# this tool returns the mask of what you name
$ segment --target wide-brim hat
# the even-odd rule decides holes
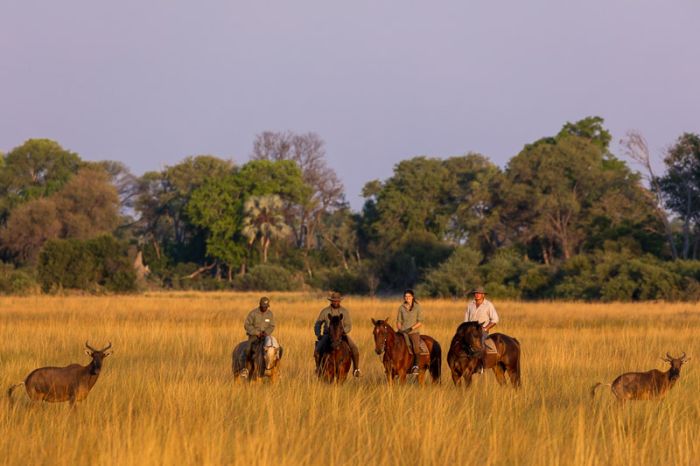
[[[269,299],[268,297],[261,297],[259,303],[259,305],[269,305],[270,300]]]
[[[343,298],[341,293],[339,292],[334,291],[333,293],[332,291],[327,299],[330,301],[342,301]]]
[[[488,294],[485,290],[483,286],[479,286],[474,288],[466,294],[471,295],[472,295],[476,293],[484,294],[484,295]]]

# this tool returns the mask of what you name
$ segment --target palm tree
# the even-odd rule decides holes
[[[284,218],[281,212],[283,205],[281,198],[277,195],[264,195],[262,196],[252,196],[245,201],[244,206],[244,215],[242,233],[248,240],[249,247],[252,247],[256,240],[260,240],[263,258],[263,264],[267,262],[268,251],[272,240],[287,237],[291,232],[291,228],[285,223]]]

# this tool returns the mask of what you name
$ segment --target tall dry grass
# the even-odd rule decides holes
[[[370,318],[395,317],[398,302],[349,297],[345,303],[353,315],[353,336],[360,348],[364,376],[339,387],[320,384],[312,374],[313,320],[326,302],[323,295],[271,294],[278,327],[276,334],[286,350],[278,385],[233,385],[230,369],[230,351],[243,338],[242,319],[256,305],[258,294],[159,294],[136,297],[37,297],[0,299],[0,389],[19,382],[35,367],[89,361],[82,351],[85,340],[98,347],[112,341],[115,354],[107,359],[101,377],[87,399],[72,410],[65,404],[31,404],[22,390],[14,392],[14,402],[0,400],[0,463],[41,465],[110,464],[128,465],[231,464],[458,464],[571,465],[698,464],[700,456],[699,354],[700,308],[697,304],[583,304],[496,302],[502,321],[497,330],[518,337],[523,347],[523,388],[517,392],[499,387],[490,372],[476,378],[470,391],[454,388],[445,362],[442,386],[386,386],[378,357],[373,352]],[[665,367],[658,358],[668,351],[696,358],[683,368],[680,381],[662,402],[635,402],[619,408],[606,387],[591,402],[587,391],[596,380],[609,382],[621,372]],[[423,301],[426,318],[425,332],[440,340],[445,352],[455,328],[462,319],[465,303],[445,300]]]

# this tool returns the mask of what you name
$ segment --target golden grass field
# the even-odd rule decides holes
[[[343,302],[353,315],[352,335],[360,348],[363,377],[339,386],[327,386],[313,377],[313,321],[326,302],[324,295],[270,293],[278,328],[275,333],[286,351],[277,384],[233,384],[230,351],[245,335],[241,324],[247,312],[256,306],[259,294],[193,293],[155,293],[142,296],[85,297],[3,297],[0,305],[0,464],[46,465],[315,464],[460,465],[581,465],[700,464],[700,333],[700,305],[691,303],[592,304],[495,302],[502,320],[497,330],[516,337],[522,342],[522,390],[498,387],[491,371],[477,377],[470,391],[454,388],[445,359],[450,339],[463,316],[466,301],[424,300],[425,332],[436,338],[443,347],[443,380],[440,386],[386,386],[379,357],[374,353],[370,318],[394,318],[400,301],[349,297]],[[23,388],[16,390],[10,403],[4,391],[39,366],[89,362],[83,351],[85,339],[95,347],[113,343],[114,354],[105,360],[103,373],[87,399],[71,410],[67,404],[38,404],[29,402]],[[619,408],[607,387],[602,387],[592,402],[587,391],[595,381],[611,382],[620,372],[667,368],[659,358],[669,350],[674,356],[684,351],[693,359],[683,367],[680,380],[663,401],[633,402]]]

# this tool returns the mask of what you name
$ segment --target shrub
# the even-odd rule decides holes
[[[436,297],[462,296],[471,289],[475,285],[484,283],[484,276],[480,274],[479,265],[481,258],[480,254],[472,249],[464,247],[455,250],[451,256],[439,266],[427,273],[425,280],[416,288],[420,295]]]
[[[25,295],[36,294],[40,292],[40,288],[32,271],[25,269],[16,269],[10,264],[0,264],[0,294],[13,295]]]
[[[303,282],[300,278],[295,276],[284,268],[276,265],[261,264],[254,267],[245,275],[235,277],[233,285],[235,289],[249,291],[289,291],[298,290],[303,287]]]
[[[126,243],[117,240],[109,234],[88,240],[67,239],[63,240],[49,240],[44,246],[40,255],[38,267],[38,275],[41,286],[44,291],[54,291],[62,289],[76,289],[94,292],[103,290],[115,292],[128,292],[136,290],[136,275],[128,257]]]

